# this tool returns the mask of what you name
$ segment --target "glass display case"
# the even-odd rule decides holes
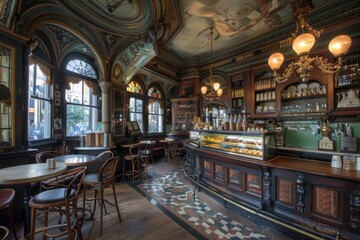
[[[232,131],[191,131],[189,137],[190,142],[194,144],[198,144],[199,148],[207,148],[209,149],[242,156],[251,158],[259,160],[268,160],[276,156],[276,141],[274,133],[259,133]]]

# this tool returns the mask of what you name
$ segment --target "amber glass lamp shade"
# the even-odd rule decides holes
[[[201,89],[202,94],[205,95],[207,92],[207,87],[206,86],[202,86]]]
[[[351,38],[347,35],[341,35],[332,39],[329,44],[329,49],[332,54],[336,57],[340,56],[346,53],[350,47],[352,42]]]
[[[268,59],[268,63],[271,68],[273,71],[278,70],[279,70],[284,60],[284,58],[283,54],[279,53],[275,53],[271,55]]]
[[[213,85],[213,89],[216,91],[218,91],[220,88],[220,84],[217,82],[216,81]]]
[[[294,40],[292,45],[293,49],[297,54],[299,56],[309,53],[315,42],[315,38],[312,34],[308,33],[305,33],[300,35]]]
[[[223,93],[223,89],[218,89],[217,92],[217,96],[221,97]]]

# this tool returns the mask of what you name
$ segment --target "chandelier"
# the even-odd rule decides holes
[[[277,52],[271,55],[268,59],[268,63],[274,73],[274,80],[279,83],[287,81],[295,69],[299,77],[299,82],[307,82],[310,76],[310,72],[313,68],[312,64],[315,60],[317,67],[325,73],[336,73],[342,65],[344,60],[343,56],[351,46],[351,38],[346,35],[341,35],[336,37],[331,40],[328,47],[330,51],[336,59],[336,63],[328,63],[327,59],[320,56],[310,57],[309,53],[315,42],[315,37],[318,38],[323,30],[318,30],[310,26],[308,22],[307,16],[314,7],[311,0],[304,0],[300,1],[294,1],[292,6],[293,10],[293,16],[297,19],[295,32],[292,35],[291,41],[293,50],[295,51],[298,56],[298,60],[295,62],[291,62],[284,71],[282,75],[277,72],[280,68],[284,60],[283,54]],[[301,27],[302,34],[298,36],[297,35]],[[306,28],[307,32],[303,32]]]
[[[212,52],[213,46],[212,48],[213,31],[213,27],[211,27],[210,30],[210,34],[211,54],[211,61],[209,69],[209,76],[207,80],[206,80],[204,84],[201,88],[202,95],[205,100],[214,101],[212,100],[218,99],[222,96],[223,92],[223,90],[220,85],[220,83],[218,83],[213,75],[212,68],[212,63],[213,65],[212,58]]]

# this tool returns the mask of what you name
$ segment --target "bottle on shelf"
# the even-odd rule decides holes
[[[241,125],[242,119],[241,118],[241,114],[238,114],[237,120],[236,123],[236,131],[241,131]]]

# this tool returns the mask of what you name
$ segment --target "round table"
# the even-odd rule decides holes
[[[97,162],[97,156],[90,155],[84,154],[71,154],[67,155],[64,155],[53,157],[56,162],[59,163],[63,163],[67,165],[68,167],[72,167],[85,166],[89,165],[94,164]]]
[[[24,236],[26,237],[30,230],[30,209],[28,204],[30,199],[30,183],[34,182],[38,182],[55,177],[62,174],[67,170],[67,166],[63,163],[58,163],[54,169],[49,169],[46,167],[46,163],[38,163],[34,164],[28,164],[9,167],[0,169],[0,185],[9,185],[24,184],[25,189],[24,190]]]

